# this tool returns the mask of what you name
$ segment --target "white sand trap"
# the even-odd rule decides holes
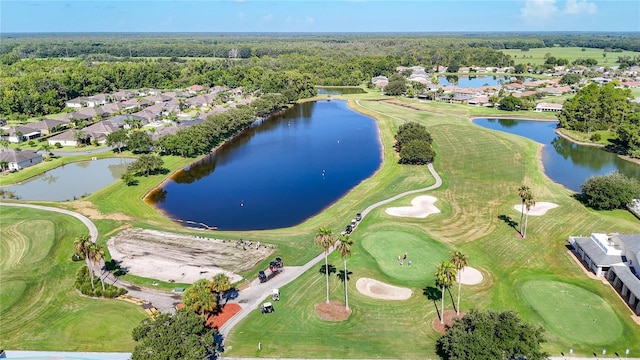
[[[412,294],[411,289],[386,284],[370,278],[359,278],[356,283],[357,290],[364,295],[377,299],[390,300],[405,300],[410,298]]]
[[[393,216],[403,217],[426,218],[428,215],[442,212],[434,205],[438,198],[431,196],[419,196],[414,198],[411,202],[412,206],[400,207],[391,207],[386,209],[386,213]]]
[[[547,211],[559,207],[560,206],[554,203],[546,202],[536,202],[536,204],[530,208],[529,215],[534,216],[540,216],[545,215]],[[523,207],[522,203],[514,206],[514,209],[520,213],[522,211]],[[524,207],[524,211],[526,214],[526,207]]]
[[[463,268],[460,272],[460,283],[466,285],[476,285],[482,282],[483,276],[481,272],[474,268],[468,266]]]

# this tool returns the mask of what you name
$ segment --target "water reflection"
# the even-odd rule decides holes
[[[618,171],[629,177],[640,178],[640,165],[622,159],[616,155],[601,148],[576,144],[554,133],[558,122],[503,119],[476,119],[473,123],[490,129],[503,131],[529,138],[544,145],[542,152],[542,160],[545,173],[553,180],[576,192],[580,192],[580,185],[593,175],[603,175],[614,171]]]
[[[4,192],[13,192],[17,198],[24,200],[65,201],[77,199],[90,194],[120,179],[125,172],[128,164],[134,160],[125,158],[110,158],[97,160],[76,162],[64,165],[31,178],[19,184],[3,187]]]

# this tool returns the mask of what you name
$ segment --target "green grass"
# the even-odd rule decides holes
[[[375,232],[363,233],[362,247],[368,254],[374,258],[380,270],[388,276],[399,281],[404,284],[409,284],[419,286],[434,281],[433,272],[438,263],[449,256],[449,249],[424,234],[414,233],[389,229],[376,229]],[[407,252],[407,261],[401,266],[398,261],[398,256],[402,257]],[[412,266],[408,267],[408,260],[412,260]]]
[[[617,61],[619,57],[628,56],[632,57],[640,55],[640,53],[629,51],[604,53],[602,49],[587,48],[583,49],[578,47],[553,47],[551,48],[533,48],[528,51],[522,51],[519,49],[512,49],[502,50],[506,55],[510,55],[515,64],[522,64],[543,65],[546,59],[544,55],[548,54],[556,58],[567,59],[570,63],[577,59],[594,59],[598,61],[598,65],[605,66],[610,66],[617,65]],[[602,56],[606,53],[606,57]]]
[[[263,341],[261,356],[299,357],[312,355],[316,357],[399,358],[421,359],[436,356],[433,347],[438,335],[430,324],[436,316],[435,304],[422,295],[422,288],[433,285],[434,267],[423,272],[422,282],[417,279],[404,279],[397,272],[405,269],[391,267],[400,253],[419,254],[430,262],[447,259],[449,252],[458,250],[470,255],[471,264],[486,276],[480,285],[462,287],[462,311],[474,308],[517,311],[524,320],[548,329],[544,349],[555,356],[572,346],[578,354],[589,354],[602,350],[590,342],[577,340],[570,334],[556,333],[550,330],[554,323],[542,316],[523,297],[517,296],[523,279],[551,278],[557,281],[570,283],[598,296],[611,306],[614,321],[620,324],[623,332],[612,334],[607,348],[631,348],[632,353],[640,352],[640,328],[628,317],[629,309],[607,285],[589,279],[567,253],[566,245],[568,236],[593,232],[637,232],[639,222],[626,211],[600,212],[585,208],[573,198],[572,192],[547,180],[537,162],[538,144],[522,137],[481,128],[472,124],[468,118],[503,115],[495,110],[395,98],[392,103],[366,100],[361,108],[352,103],[356,110],[375,116],[378,120],[385,149],[391,148],[393,131],[404,121],[416,121],[427,126],[433,137],[437,155],[435,166],[443,178],[443,187],[428,193],[440,199],[437,203],[442,213],[422,219],[396,218],[384,214],[385,205],[366,216],[353,235],[355,242],[348,267],[354,273],[349,285],[351,317],[343,323],[326,323],[317,318],[313,307],[323,301],[324,281],[316,268],[285,287],[275,316],[253,313],[236,327],[227,338],[227,356],[256,356],[255,343]],[[522,184],[530,185],[538,201],[548,201],[560,205],[547,216],[529,217],[528,240],[519,239],[514,229],[501,219],[502,214],[517,222],[520,216],[512,207],[520,202],[515,189]],[[359,294],[354,285],[358,277],[368,277],[413,289],[414,295],[408,301],[392,302],[371,299]],[[391,176],[395,155],[385,151],[385,166],[370,181]],[[367,190],[384,198],[402,191],[390,184]],[[340,300],[343,295],[338,281],[332,279],[332,298]],[[440,243],[441,255],[423,255],[425,250],[433,246],[434,240]],[[589,312],[589,308],[578,303],[569,318]],[[341,269],[341,259],[333,253],[329,261]],[[395,202],[389,206],[407,205],[413,196]],[[406,250],[395,233],[399,239],[409,239],[411,247]],[[452,310],[451,299],[447,296],[445,307]],[[317,218],[334,219],[328,213]],[[538,118],[544,114],[531,113],[531,118]],[[451,295],[456,296],[457,287],[453,287]],[[420,182],[415,173],[411,181]],[[426,176],[422,182],[426,185],[430,181]],[[370,204],[376,198],[364,198]],[[517,113],[526,119],[528,114]]]
[[[132,351],[134,346],[130,331],[146,316],[140,307],[120,300],[93,299],[80,296],[73,287],[76,272],[83,262],[71,262],[74,238],[86,232],[86,228],[77,220],[66,215],[30,209],[2,207],[0,219],[0,306],[0,348],[83,351]]]
[[[520,288],[521,296],[545,322],[547,330],[576,342],[597,345],[607,345],[618,339],[622,332],[622,327],[611,306],[596,294],[577,286],[558,281],[542,280],[530,280],[522,284]]]

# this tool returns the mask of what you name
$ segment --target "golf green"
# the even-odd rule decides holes
[[[612,343],[622,335],[622,325],[610,305],[597,295],[580,287],[562,282],[550,280],[531,280],[524,283],[520,288],[522,294],[526,301],[543,320],[545,324],[544,328],[558,336],[580,343],[589,344],[605,344]]]
[[[377,231],[366,235],[362,241],[363,248],[374,257],[380,269],[389,276],[398,280],[409,282],[413,285],[421,286],[434,280],[435,269],[438,263],[449,258],[449,249],[425,235],[420,235],[404,231],[393,230]],[[403,266],[398,260],[399,256],[403,261]],[[405,261],[404,254],[408,254]],[[411,260],[411,266],[408,265]]]

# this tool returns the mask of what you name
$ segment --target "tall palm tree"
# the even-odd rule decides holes
[[[218,305],[218,298],[217,293],[211,291],[211,285],[209,281],[205,279],[199,279],[186,289],[183,295],[183,302],[184,306],[192,310],[205,317],[205,318],[216,310]]]
[[[524,201],[524,205],[526,209],[525,223],[524,228],[523,238],[526,238],[526,234],[528,222],[528,215],[531,208],[531,207],[535,206],[536,201],[532,193],[530,192],[529,192],[526,197]]]
[[[91,263],[92,261],[93,265],[97,265],[101,269],[100,262],[104,257],[104,247],[99,245],[95,244],[92,243],[89,249],[88,255]],[[99,278],[101,282],[103,292],[105,290],[104,281],[104,280],[101,273],[99,277]]]
[[[529,187],[525,185],[521,185],[518,189],[518,194],[521,199],[522,204],[521,211],[520,227],[519,231],[522,236],[523,225],[524,211],[525,203],[525,199],[530,192],[530,188]]]
[[[464,267],[468,265],[469,257],[465,254],[461,252],[457,251],[451,255],[450,261],[454,266],[456,270],[456,274],[458,286],[458,293],[456,310],[456,314],[459,315],[460,313],[460,304],[461,282],[461,272]]]
[[[323,248],[325,256],[325,264],[326,286],[326,303],[329,303],[329,270],[327,256],[328,258],[329,249],[336,243],[336,239],[332,232],[331,228],[327,226],[319,228],[317,233],[315,237],[315,244]]]
[[[347,267],[347,259],[351,254],[351,248],[354,242],[349,235],[342,235],[339,242],[337,246],[337,250],[338,250],[344,262],[344,270],[345,274],[348,274]],[[349,311],[348,298],[348,278],[344,281],[345,293],[345,308]]]
[[[93,270],[91,264],[89,263],[90,259],[90,255],[91,247],[94,244],[91,242],[91,238],[88,234],[86,235],[82,235],[76,238],[74,242],[74,247],[77,254],[82,256],[87,262],[87,265],[89,269],[89,273],[92,287],[94,290],[93,275]]]
[[[436,285],[441,287],[442,291],[442,314],[440,318],[440,323],[444,325],[444,304],[445,290],[451,286],[456,274],[456,270],[454,265],[450,262],[445,260],[440,263],[437,268],[435,273]]]

